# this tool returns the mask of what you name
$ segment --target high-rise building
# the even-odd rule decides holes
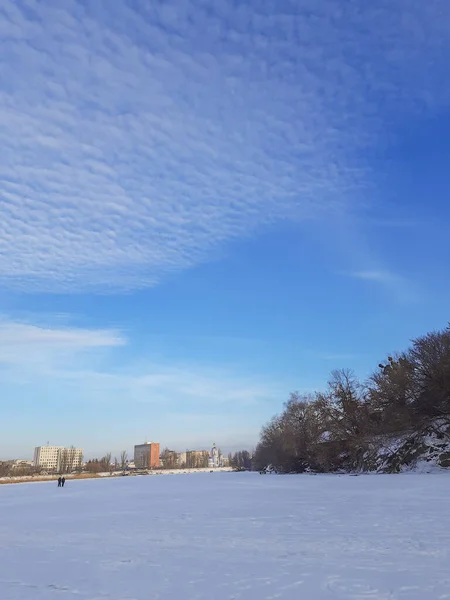
[[[136,469],[147,469],[158,468],[160,465],[160,443],[146,442],[143,444],[135,445],[134,450],[134,461]]]
[[[54,471],[60,471],[69,472],[80,467],[82,463],[83,453],[82,449],[72,447],[68,448],[60,446],[46,446],[36,447],[34,453],[34,466],[38,468]]]
[[[38,468],[42,468],[50,470],[57,470],[59,459],[59,454],[63,447],[55,446],[41,446],[35,448],[34,455],[34,466]]]

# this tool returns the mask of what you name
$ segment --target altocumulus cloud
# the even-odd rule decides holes
[[[2,37],[0,112],[1,163],[0,276],[4,284],[22,290],[60,291],[130,289],[156,284],[164,274],[203,262],[234,238],[250,234],[280,218],[326,217],[337,211],[361,209],[362,191],[372,184],[370,170],[361,156],[382,137],[389,125],[379,115],[438,109],[449,101],[446,58],[450,48],[450,6],[447,0],[380,0],[374,4],[359,0],[338,3],[332,0],[195,1],[85,3],[70,1],[3,0],[0,9],[0,33]]]

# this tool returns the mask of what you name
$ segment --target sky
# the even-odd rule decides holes
[[[177,450],[211,446],[213,440],[226,451],[255,445],[262,425],[283,406],[290,392],[323,389],[332,368],[351,368],[364,380],[387,354],[405,348],[411,338],[446,326],[449,319],[450,190],[450,3],[446,0],[259,0],[126,0],[86,2],[75,0],[0,0],[0,397],[3,428],[0,444],[0,458],[31,457],[35,446],[47,443],[82,447],[87,457],[120,452],[148,439]]]

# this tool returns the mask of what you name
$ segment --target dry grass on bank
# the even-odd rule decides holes
[[[35,476],[11,477],[0,478],[0,485],[5,484],[15,484],[35,482],[44,482],[53,481],[57,482],[59,475],[40,476],[39,475]],[[96,474],[86,473],[75,475],[65,475],[66,480],[72,480],[87,479],[100,478],[100,475]]]

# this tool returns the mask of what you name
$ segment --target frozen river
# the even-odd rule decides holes
[[[5,600],[327,600],[337,599],[424,600],[450,599],[450,477],[445,474],[386,476],[289,476],[221,473],[156,477],[119,478],[115,480],[69,481],[63,490],[51,482],[0,486],[0,599]]]

